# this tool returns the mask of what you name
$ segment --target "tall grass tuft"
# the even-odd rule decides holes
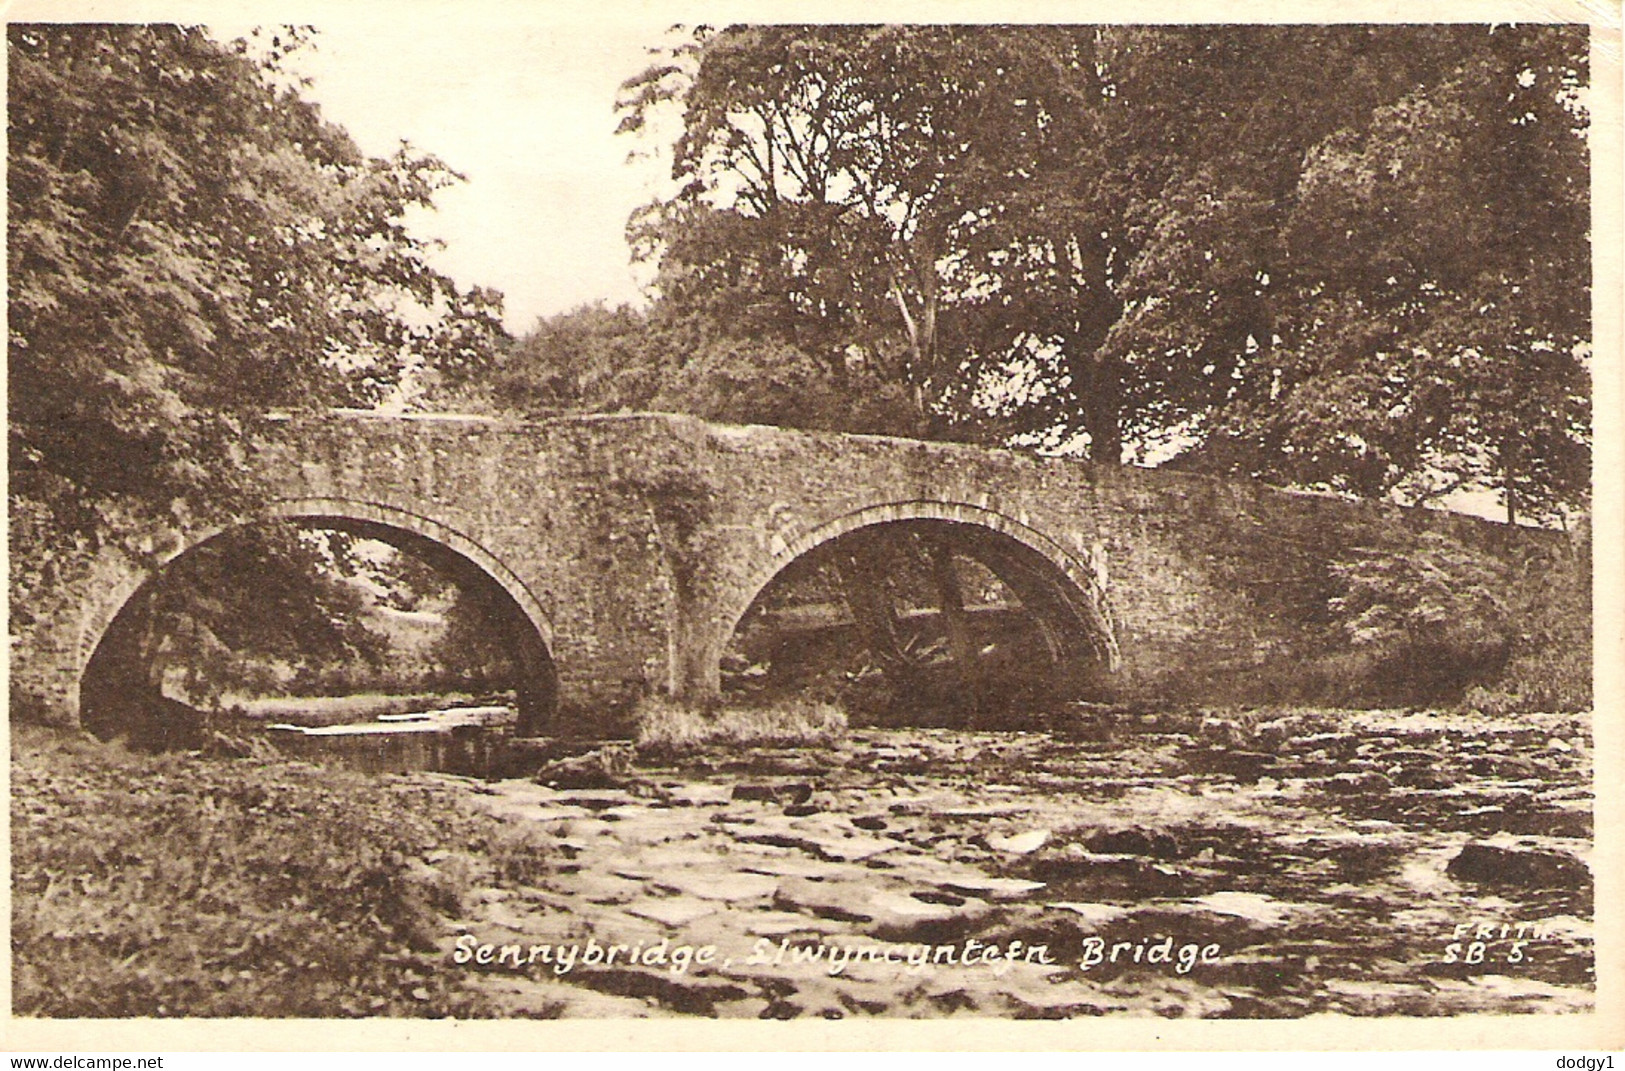
[[[634,712],[637,750],[644,756],[679,756],[710,747],[755,747],[828,746],[841,741],[848,729],[847,715],[839,708],[826,702],[785,697],[763,706],[731,707],[702,710],[659,695],[642,699]]]

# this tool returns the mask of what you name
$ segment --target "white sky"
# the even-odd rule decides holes
[[[438,211],[412,219],[413,232],[446,242],[434,264],[464,285],[494,286],[506,294],[506,325],[517,335],[532,326],[538,317],[601,298],[611,304],[641,301],[624,237],[626,219],[663,180],[662,164],[625,162],[636,142],[615,135],[614,101],[618,85],[648,65],[647,47],[663,42],[669,22],[653,17],[588,18],[539,5],[495,11],[474,5],[453,19],[450,6],[432,10],[408,7],[368,21],[317,20],[316,51],[303,53],[296,66],[314,80],[304,95],[320,104],[326,118],[345,127],[368,155],[393,153],[402,139],[439,157],[469,180],[437,195]]]

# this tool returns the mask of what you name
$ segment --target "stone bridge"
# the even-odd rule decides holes
[[[1054,672],[1101,699],[1260,701],[1290,697],[1323,646],[1329,560],[1355,546],[1412,546],[1431,530],[1498,554],[1547,536],[1458,515],[1347,501],[1175,473],[1039,458],[1005,450],[877,437],[714,425],[681,416],[638,414],[517,422],[455,417],[391,417],[342,413],[288,418],[253,446],[250,463],[270,492],[264,518],[295,518],[380,538],[441,563],[500,605],[526,681],[520,695],[525,732],[589,732],[638,696],[658,691],[698,700],[718,693],[720,656],[752,602],[789,563],[833,541],[890,526],[918,531],[985,565],[1048,621],[1046,649],[1033,655],[1034,672]],[[96,671],[99,653],[115,641],[121,608],[158,570],[223,529],[150,532],[143,561],[111,548],[47,605],[29,607],[33,625],[13,639],[13,692],[61,723],[76,724],[118,701]]]

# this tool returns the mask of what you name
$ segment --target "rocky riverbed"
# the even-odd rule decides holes
[[[1586,718],[1539,714],[1505,722],[1443,713],[1293,711],[1083,716],[1063,731],[860,730],[825,748],[704,750],[664,764],[605,762],[603,777],[456,781],[496,816],[530,827],[537,845],[535,867],[517,887],[479,889],[441,944],[445,970],[462,972],[511,1015],[770,1017],[916,1016],[1065,1017],[1113,1014],[1241,1018],[1584,1011],[1593,1006],[1591,745]]]

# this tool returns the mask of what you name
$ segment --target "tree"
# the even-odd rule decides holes
[[[159,581],[148,585],[126,606],[98,658],[117,667],[115,685],[130,695],[137,689],[162,693],[167,685],[187,701],[212,708],[226,692],[277,693],[310,688],[336,671],[378,670],[389,648],[388,640],[367,626],[363,613],[368,601],[361,588],[347,581],[360,571],[350,552],[352,538],[339,532],[304,531],[288,523],[235,531],[208,542],[178,560]]]
[[[409,363],[432,360],[437,367],[478,364],[491,349],[499,297],[490,291],[462,292],[426,264],[426,246],[403,229],[402,214],[459,177],[437,160],[402,149],[389,160],[364,159],[345,133],[281,83],[280,61],[306,37],[296,31],[276,36],[264,57],[252,59],[248,45],[222,46],[201,29],[169,26],[10,26],[10,410],[14,491],[53,501],[52,481],[66,483],[92,502],[112,497],[141,499],[162,509],[201,486],[221,483],[223,447],[266,407],[373,402],[394,386]],[[442,316],[420,327],[407,312],[413,306]]]
[[[324,122],[282,64],[310,35],[290,29],[225,46],[196,26],[75,24],[9,26],[9,414],[12,607],[27,608],[30,592],[93,552],[107,533],[231,516],[254,495],[245,475],[245,443],[268,409],[374,403],[419,367],[453,378],[477,373],[500,339],[500,294],[478,288],[465,292],[428,266],[426,244],[407,233],[402,215],[459,177],[441,162],[403,147],[388,159],[366,159],[340,127]]]
[[[709,317],[658,303],[650,312],[590,305],[540,319],[534,328],[497,357],[483,400],[499,410],[538,416],[570,412],[649,410],[683,412],[722,422],[783,424],[826,430],[906,433],[914,428],[905,418],[906,404],[899,390],[862,367],[842,368],[838,376],[798,346],[774,337],[754,338],[719,332]]]
[[[299,92],[282,63],[309,35],[292,29],[224,46],[202,29],[173,26],[9,26],[9,285],[10,586],[14,633],[27,637],[39,589],[69,582],[110,538],[139,559],[148,527],[227,523],[252,505],[257,492],[247,475],[247,445],[269,409],[373,404],[418,371],[452,382],[480,371],[501,337],[499,294],[477,288],[465,292],[427,266],[427,247],[404,230],[403,213],[459,177],[439,161],[403,147],[389,159],[368,159]],[[304,538],[266,527],[216,540],[178,561],[168,580],[144,589],[105,637],[86,679],[85,715],[127,729],[144,716],[181,717],[162,695],[167,667],[181,661],[193,671],[179,687],[194,701],[212,701],[222,687],[275,685],[262,677],[274,661],[309,673],[334,664],[375,662],[383,642],[356,617],[357,597]]]
[[[671,150],[675,193],[637,214],[629,227],[636,255],[659,259],[657,309],[704,318],[717,334],[777,341],[818,362],[833,385],[854,364],[909,392],[916,434],[992,437],[1084,451],[1099,461],[1171,456],[1187,467],[1419,502],[1458,486],[1496,486],[1541,513],[1583,498],[1589,427],[1583,359],[1589,332],[1584,31],[1571,27],[1258,27],[1206,28],[737,27],[699,30],[622,88],[623,130],[655,130],[663,108],[681,111],[683,133]]]
[[[1586,79],[1585,35],[1566,27],[1467,28],[1405,34],[1406,53],[1417,74],[1311,145],[1266,245],[1246,265],[1269,283],[1259,288],[1267,319],[1252,328],[1253,347],[1229,405],[1214,410],[1205,444],[1191,460],[1211,469],[1422,503],[1461,487],[1497,487],[1512,521],[1525,512],[1544,520],[1584,502],[1589,484],[1589,208],[1584,113],[1576,93]],[[1194,331],[1173,324],[1172,304],[1216,300],[1218,288],[1188,270],[1175,299],[1147,318],[1189,347]]]
[[[608,411],[647,408],[659,387],[658,372],[646,339],[650,329],[647,315],[624,305],[611,309],[597,303],[539,319],[534,328],[502,352],[488,380],[488,396],[500,408],[539,415],[570,411]]]
[[[623,131],[641,131],[668,102],[682,105],[685,131],[674,150],[673,174],[680,192],[633,218],[630,230],[636,256],[660,259],[656,288],[672,309],[701,314],[734,336],[783,342],[818,364],[834,384],[856,369],[903,388],[914,433],[948,435],[953,415],[940,403],[956,388],[961,362],[977,348],[953,314],[978,302],[979,280],[952,271],[968,235],[990,230],[1025,177],[1048,172],[1075,132],[1056,119],[1073,113],[1038,95],[1040,67],[1079,62],[1064,31],[1044,32],[1049,51],[1028,48],[1037,31],[989,31],[950,27],[745,27],[714,33],[705,30],[622,88]]]

